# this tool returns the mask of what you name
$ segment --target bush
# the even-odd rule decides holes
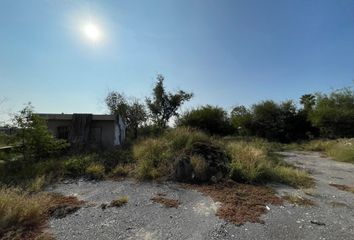
[[[131,150],[120,147],[116,147],[116,148],[109,150],[108,150],[104,152],[98,156],[96,161],[100,163],[104,166],[107,171],[111,171],[116,165],[121,164],[126,164],[132,161],[132,159]]]
[[[124,177],[129,175],[129,174],[132,170],[132,166],[130,166],[126,164],[127,165],[118,165],[112,170],[111,175],[113,177]]]
[[[143,179],[155,179],[161,177],[171,175],[173,168],[173,159],[187,150],[190,150],[193,144],[197,142],[211,142],[210,138],[205,133],[189,128],[181,128],[171,129],[161,136],[157,138],[148,138],[134,145],[133,150],[133,156],[137,163],[136,173],[138,178]]]
[[[58,153],[69,146],[66,140],[58,139],[54,138],[48,130],[45,120],[38,116],[33,113],[33,108],[30,104],[22,110],[21,110],[19,114],[15,115],[13,121],[19,129],[16,136],[17,140],[22,144],[20,151],[24,158],[38,161],[38,159],[45,158],[53,155]]]
[[[86,170],[89,165],[95,161],[96,157],[96,155],[79,155],[77,156],[73,156],[66,160],[65,160],[64,164],[65,172],[66,175],[72,177],[76,177],[85,175]]]
[[[322,94],[320,93],[316,94],[316,103],[312,111],[310,111],[309,116],[314,126],[318,127],[321,131],[322,137],[335,138],[350,137],[354,137],[354,90],[351,88],[344,88],[346,89],[336,90],[329,94]]]
[[[225,110],[219,107],[216,107],[208,105],[186,112],[178,119],[177,124],[179,126],[185,126],[199,129],[207,132],[213,135],[226,135],[232,133],[232,128],[229,119]]]
[[[86,168],[86,172],[85,170],[87,176],[92,179],[101,179],[103,178],[105,173],[105,169],[103,165],[98,163],[92,163]]]

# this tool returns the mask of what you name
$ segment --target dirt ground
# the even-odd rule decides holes
[[[197,239],[302,239],[354,239],[354,194],[349,191],[339,189],[334,185],[354,186],[354,164],[336,162],[322,157],[317,153],[295,152],[283,152],[286,161],[310,172],[316,182],[316,186],[312,189],[296,189],[282,185],[273,185],[279,196],[290,196],[295,199],[305,199],[310,200],[315,204],[305,205],[286,202],[282,205],[266,205],[267,211],[261,217],[262,223],[248,223],[238,226],[219,218],[216,214],[222,204],[195,190],[183,188],[177,184],[169,183],[142,183],[131,180],[91,182],[82,181],[66,181],[52,187],[48,190],[78,197],[80,200],[84,200],[87,204],[76,212],[63,218],[50,220],[50,230],[56,239],[145,239]],[[109,203],[121,196],[129,196],[128,203],[118,208],[110,208],[102,209],[101,205]],[[156,196],[178,201],[178,207],[170,207],[151,200]]]

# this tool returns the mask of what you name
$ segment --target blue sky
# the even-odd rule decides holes
[[[0,99],[7,99],[1,106],[1,119],[6,118],[6,113],[19,110],[26,102],[31,101],[38,112],[87,112],[102,113],[106,111],[103,100],[109,90],[123,91],[126,95],[142,98],[150,94],[158,73],[166,75],[166,87],[171,90],[183,89],[194,92],[196,97],[184,108],[205,104],[219,105],[228,109],[237,104],[249,105],[264,99],[272,99],[279,101],[298,98],[305,93],[324,91],[351,85],[354,78],[354,1],[350,0],[154,0],[145,1],[131,0],[84,0],[0,0]],[[82,34],[82,27],[89,22],[94,23],[102,33],[102,40],[93,44]]]

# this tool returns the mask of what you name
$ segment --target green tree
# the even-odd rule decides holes
[[[127,110],[129,106],[128,107],[128,102],[124,94],[114,91],[113,91],[109,93],[108,94],[105,99],[106,106],[107,106],[111,114],[119,114],[121,117],[126,118]]]
[[[249,109],[248,109],[244,106],[240,105],[242,106],[235,106],[231,112],[231,123],[233,127],[239,135],[249,135],[250,133],[250,129],[252,122],[252,114]]]
[[[314,107],[316,103],[316,96],[312,94],[306,94],[302,95],[300,99],[300,103],[303,105],[303,109],[307,112],[311,111],[313,109],[313,105]]]
[[[157,78],[157,82],[153,90],[152,98],[147,98],[146,101],[152,120],[157,126],[161,128],[165,128],[168,122],[172,116],[178,116],[178,112],[177,112],[183,103],[190,100],[194,94],[190,93],[187,93],[181,90],[176,93],[166,92],[164,85],[164,76],[158,74]]]
[[[25,160],[31,159],[35,160],[52,155],[68,147],[70,145],[64,140],[55,139],[52,134],[48,131],[47,126],[45,120],[34,114],[32,105],[30,103],[17,114],[14,115],[13,122],[15,126],[19,129],[16,137],[18,138],[22,145],[21,148],[21,152]]]
[[[345,89],[336,90],[329,94],[325,94],[319,93],[316,94],[316,104],[312,110],[309,115],[311,121],[313,125],[319,128],[323,137],[335,138],[342,137],[354,137],[354,92],[353,88],[343,88]]]
[[[145,106],[136,99],[128,101],[124,94],[113,91],[107,95],[105,101],[107,106],[111,114],[119,114],[123,118],[127,125],[128,129],[132,131],[133,135],[133,138],[137,138],[138,134],[138,129],[142,124],[146,122],[147,118],[147,114],[145,108]]]
[[[183,113],[181,117],[177,121],[177,126],[187,126],[205,131],[213,135],[226,135],[232,133],[232,128],[227,113],[223,108],[206,105]]]
[[[133,133],[133,137],[135,140],[138,136],[138,131],[139,127],[141,127],[143,123],[145,123],[147,119],[147,114],[145,108],[146,107],[142,104],[136,99],[130,103],[126,114],[127,124],[130,129],[132,129]]]

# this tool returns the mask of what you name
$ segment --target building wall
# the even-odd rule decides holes
[[[58,127],[63,127],[65,126],[70,128],[71,126],[72,121],[70,120],[47,120],[48,131],[52,133],[54,137],[59,137],[58,134]]]
[[[92,121],[91,126],[91,130],[92,132],[96,130],[93,129],[101,129],[101,142],[102,146],[106,147],[110,147],[114,146],[114,141],[115,133],[114,128],[115,122],[113,121],[102,121],[96,120],[98,121]]]
[[[90,139],[94,145],[95,144],[100,145],[106,148],[114,146],[115,132],[115,121],[107,120],[93,120],[91,123],[90,135]],[[72,125],[72,121],[70,120],[47,120],[47,123],[48,129],[53,135],[53,136],[58,138],[60,134],[59,135],[58,128],[61,127],[67,127],[70,131],[70,129]]]

